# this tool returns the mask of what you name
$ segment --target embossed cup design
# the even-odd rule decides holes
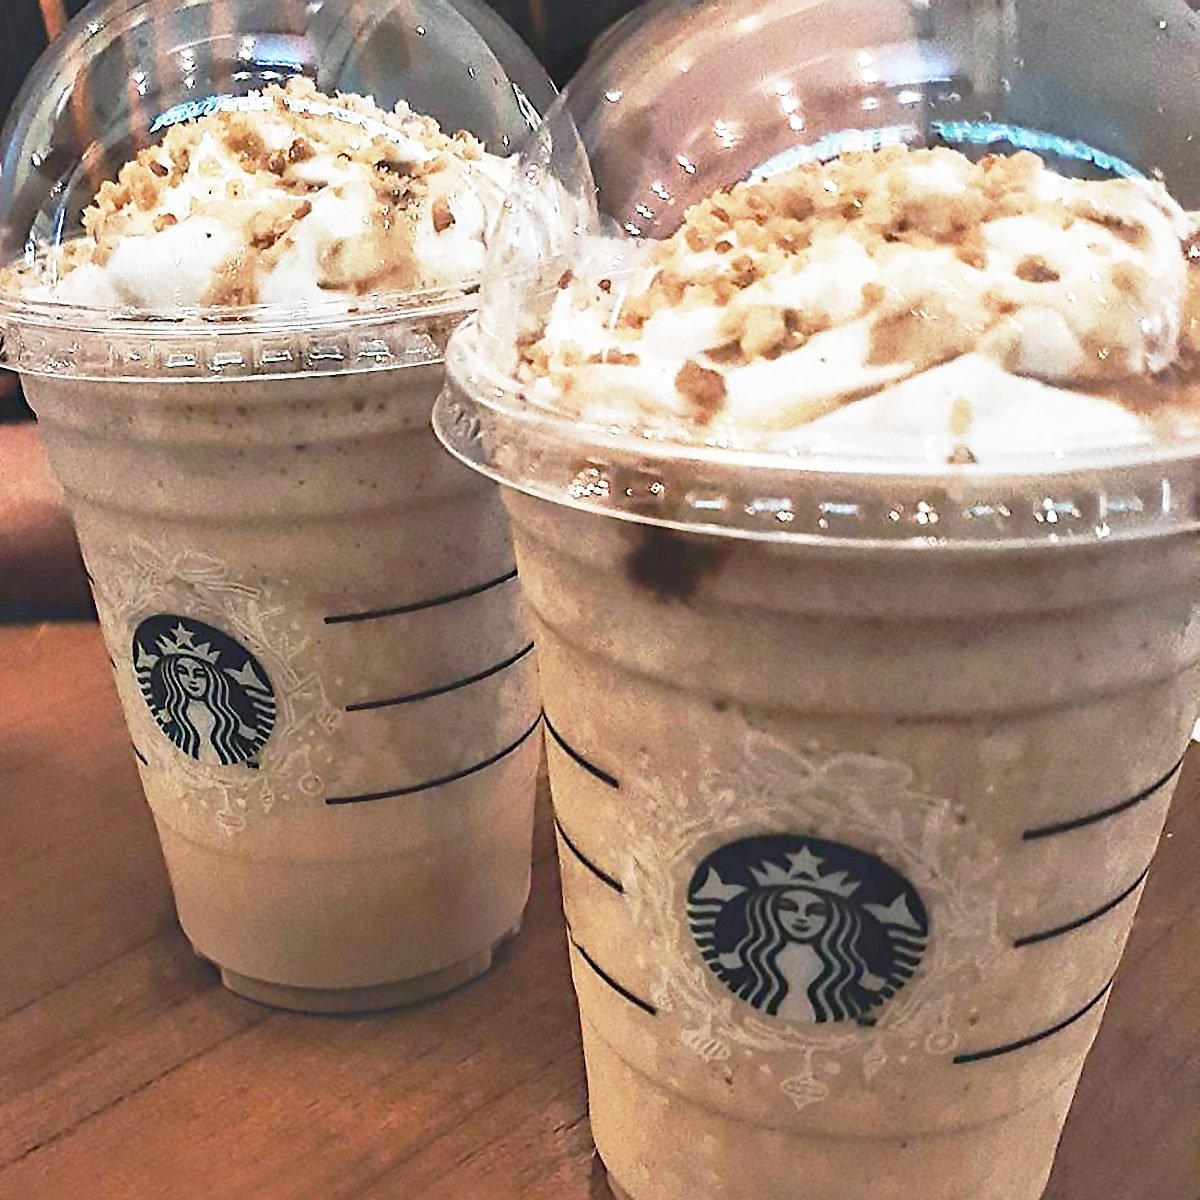
[[[539,649],[573,972],[581,1009],[596,1144],[619,1189],[634,1200],[795,1200],[1034,1200],[1042,1194],[1083,1063],[1095,1037],[1161,831],[1197,706],[1197,546],[1189,534],[1105,544],[980,548],[806,546],[677,533],[552,504],[506,492]]]
[[[440,451],[427,422],[443,373],[437,362],[366,371],[275,374],[259,346],[258,376],[163,379],[170,351],[163,338],[146,352],[159,377],[126,380],[27,378],[27,390],[73,511],[148,800],[160,832],[182,923],[197,951],[220,966],[230,987],[276,1003],[313,1009],[378,1007],[442,991],[487,968],[495,945],[517,927],[528,895],[532,817],[540,743],[536,667],[519,600],[506,520],[496,491]],[[288,361],[299,367],[308,352],[299,344]]]

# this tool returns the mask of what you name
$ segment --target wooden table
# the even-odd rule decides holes
[[[435,1005],[371,1018],[308,1018],[267,1011],[222,991],[211,968],[194,958],[174,922],[168,883],[123,728],[104,650],[93,626],[0,627],[0,1200],[267,1198],[281,1200],[597,1200],[608,1196],[588,1133],[581,1058],[546,813],[539,824],[534,895],[525,931],[490,976]],[[1110,1011],[1073,1113],[1048,1200],[1198,1200],[1200,1185],[1200,747],[1187,765],[1172,820]]]

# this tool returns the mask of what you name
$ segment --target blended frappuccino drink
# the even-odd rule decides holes
[[[504,484],[540,659],[569,937],[587,1060],[593,1133],[618,1195],[638,1200],[1034,1200],[1042,1194],[1085,1057],[1099,1028],[1196,714],[1200,641],[1195,444],[1200,386],[1200,293],[1194,222],[1157,182],[1066,178],[1030,152],[976,155],[899,146],[769,171],[691,204],[669,238],[618,237],[614,222],[581,223],[530,277],[524,323],[488,306],[454,338],[435,427],[455,453]],[[569,186],[570,139],[555,122],[515,208],[529,214]]]
[[[472,306],[487,239],[514,166],[466,132],[451,135],[403,103],[390,113],[363,96],[324,93],[301,78],[214,101],[198,119],[176,119],[98,190],[79,235],[13,266],[6,274],[0,319],[7,363],[18,369],[72,508],[139,765],[189,940],[236,992],[283,1006],[323,1012],[377,1008],[436,995],[487,970],[496,946],[518,929],[528,893],[540,712],[532,639],[520,608],[506,520],[495,489],[443,454],[428,424],[448,335]]]

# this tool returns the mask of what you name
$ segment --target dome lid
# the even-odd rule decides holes
[[[443,336],[475,305],[487,236],[500,210],[518,152],[556,94],[546,74],[514,32],[476,0],[180,0],[96,0],[44,54],[22,91],[0,141],[0,266],[19,266],[0,277],[0,359],[24,372],[110,373],[114,343],[128,363],[161,369],[148,344],[191,328],[223,342],[217,358],[259,353],[225,343],[302,325],[328,346],[331,331],[358,330],[358,342],[391,354],[388,325],[414,311],[439,315]]]
[[[1200,89],[1192,65],[1200,48],[1200,19],[1187,12],[1163,21],[1161,3],[1010,0],[1002,5],[965,0],[656,0],[608,34],[531,141],[491,249],[480,312],[451,346],[449,386],[435,420],[453,452],[496,478],[541,497],[630,519],[745,536],[971,544],[1116,536],[1195,524],[1200,396],[1200,289],[1193,277],[1195,223],[1183,206],[1200,202]]]

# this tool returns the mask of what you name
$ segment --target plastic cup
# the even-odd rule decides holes
[[[1033,1200],[1042,1195],[1081,1070],[1099,1028],[1195,719],[1199,648],[1196,448],[1188,442],[1132,452],[1052,453],[1002,469],[923,462],[918,445],[880,459],[733,449],[578,424],[529,399],[513,375],[514,312],[543,310],[565,270],[589,270],[598,236],[670,233],[688,204],[781,154],[792,160],[894,138],[1038,144],[1066,170],[1124,170],[1126,146],[1103,152],[1004,121],[1029,91],[986,70],[1026,28],[1020,3],[1003,31],[950,5],[765,3],[737,7],[655,4],[581,74],[531,150],[479,316],[456,334],[434,427],[454,454],[503,484],[539,654],[573,973],[581,1014],[594,1136],[618,1195],[633,1200],[909,1200]]]
[[[536,664],[519,599],[505,517],[496,490],[443,455],[428,425],[448,336],[476,300],[463,295],[369,297],[351,310],[142,316],[6,301],[0,315],[4,362],[19,371],[75,519],[141,775],[160,835],[184,932],[235,993],[304,1011],[359,1011],[426,999],[487,971],[496,947],[519,928],[529,889],[532,816],[540,751]],[[382,105],[403,96],[453,129],[466,122],[498,153],[517,146],[550,85],[512,33],[474,4],[289,6],[268,3],[105,6],[71,29],[33,75],[6,141],[6,216],[39,250],[46,231],[66,227],[85,193],[166,122],[204,110],[206,93],[239,95],[303,70],[327,91],[372,90]],[[141,92],[104,87],[122,69],[147,82]]]
[[[1197,706],[1196,544],[1187,533],[1095,547],[1015,546],[992,549],[810,546],[678,532],[560,506],[516,492],[508,497],[521,575],[538,645],[572,954],[588,1063],[594,1138],[615,1181],[633,1200],[680,1200],[689,1195],[901,1200],[1026,1200],[1041,1195],[1080,1072],[1095,1036],[1160,835]]]

